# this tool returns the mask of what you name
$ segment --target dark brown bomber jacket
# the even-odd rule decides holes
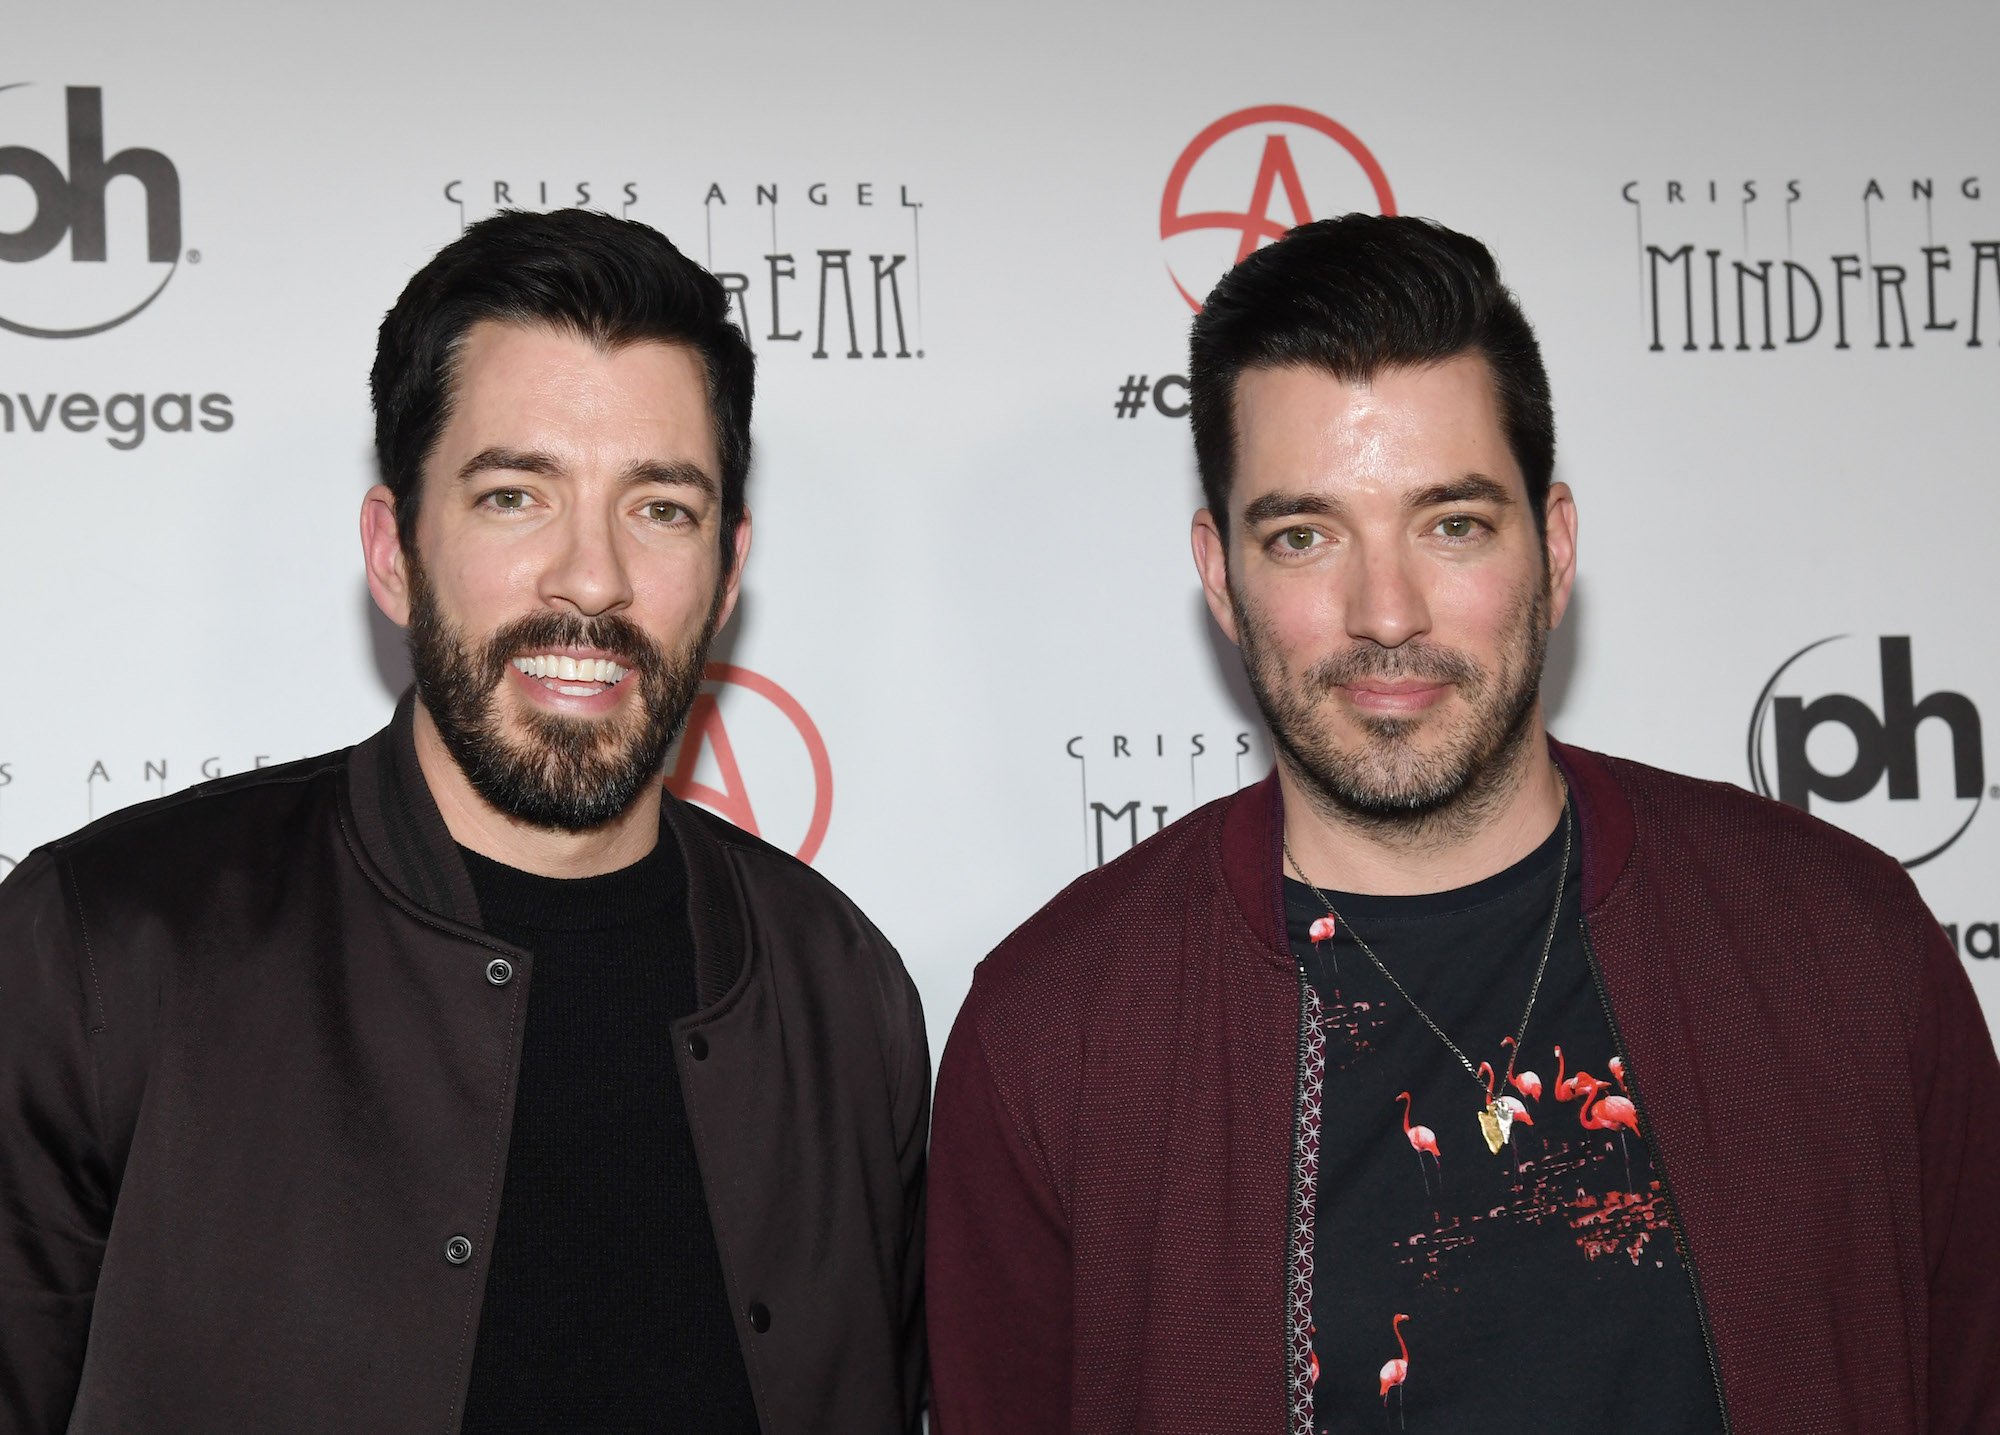
[[[467,874],[417,768],[407,697],[388,729],[351,750],[242,776],[113,815],[28,857],[0,888],[0,1433],[455,1432],[459,1426],[506,1158],[533,956],[483,934]],[[923,1386],[921,1282],[928,1055],[919,997],[891,946],[837,890],[798,861],[669,797],[662,827],[686,860],[701,1009],[660,1034],[673,1042],[737,1330],[765,1432],[915,1430]]]

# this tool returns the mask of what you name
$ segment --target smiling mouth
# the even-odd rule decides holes
[[[528,678],[540,681],[550,691],[573,697],[594,696],[615,686],[627,677],[630,670],[609,659],[577,658],[566,655],[551,654],[514,657],[510,664]]]

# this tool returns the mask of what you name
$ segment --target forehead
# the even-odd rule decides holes
[[[647,457],[697,461],[712,474],[718,469],[704,367],[698,355],[686,345],[647,340],[607,348],[569,331],[555,327],[482,321],[467,331],[455,357],[450,414],[436,456],[448,462],[452,451],[499,445],[544,451],[581,463],[600,450]]]
[[[1386,369],[1364,381],[1349,382],[1317,369],[1293,366],[1247,370],[1239,377],[1236,398],[1237,461],[1233,500],[1237,509],[1263,491],[1284,487],[1401,489],[1482,472],[1525,493],[1525,484],[1506,439],[1490,366],[1482,356],[1468,353],[1430,366]]]

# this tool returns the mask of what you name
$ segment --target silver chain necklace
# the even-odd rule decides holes
[[[1480,1078],[1479,1069],[1407,991],[1353,926],[1341,917],[1323,891],[1310,881],[1281,835],[1281,848],[1298,879],[1312,890],[1339,929],[1343,927],[1386,980],[1439,1040],[1448,1048],[1487,1097],[1479,1116],[1479,1126],[1490,1151],[1497,1155],[1507,1142],[1514,1114],[1492,1095],[1493,1088]],[[1555,897],[1543,948],[1500,1087],[1511,1081],[1546,969],[1560,917],[1572,844],[1572,820],[1566,781],[1563,785],[1564,844]]]

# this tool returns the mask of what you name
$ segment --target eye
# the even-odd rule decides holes
[[[662,499],[648,502],[642,510],[645,517],[659,523],[668,524],[676,522],[688,517],[687,510],[677,503]]]
[[[482,501],[497,510],[512,512],[519,511],[525,508],[529,501],[528,496],[524,491],[516,489],[500,489],[487,494]]]
[[[1315,546],[1319,536],[1313,528],[1300,526],[1284,530],[1278,536],[1278,545],[1282,550],[1290,552],[1305,552]]]
[[[1436,527],[1438,532],[1445,537],[1457,540],[1471,539],[1477,535],[1482,526],[1479,520],[1468,515],[1450,515],[1440,520]]]

